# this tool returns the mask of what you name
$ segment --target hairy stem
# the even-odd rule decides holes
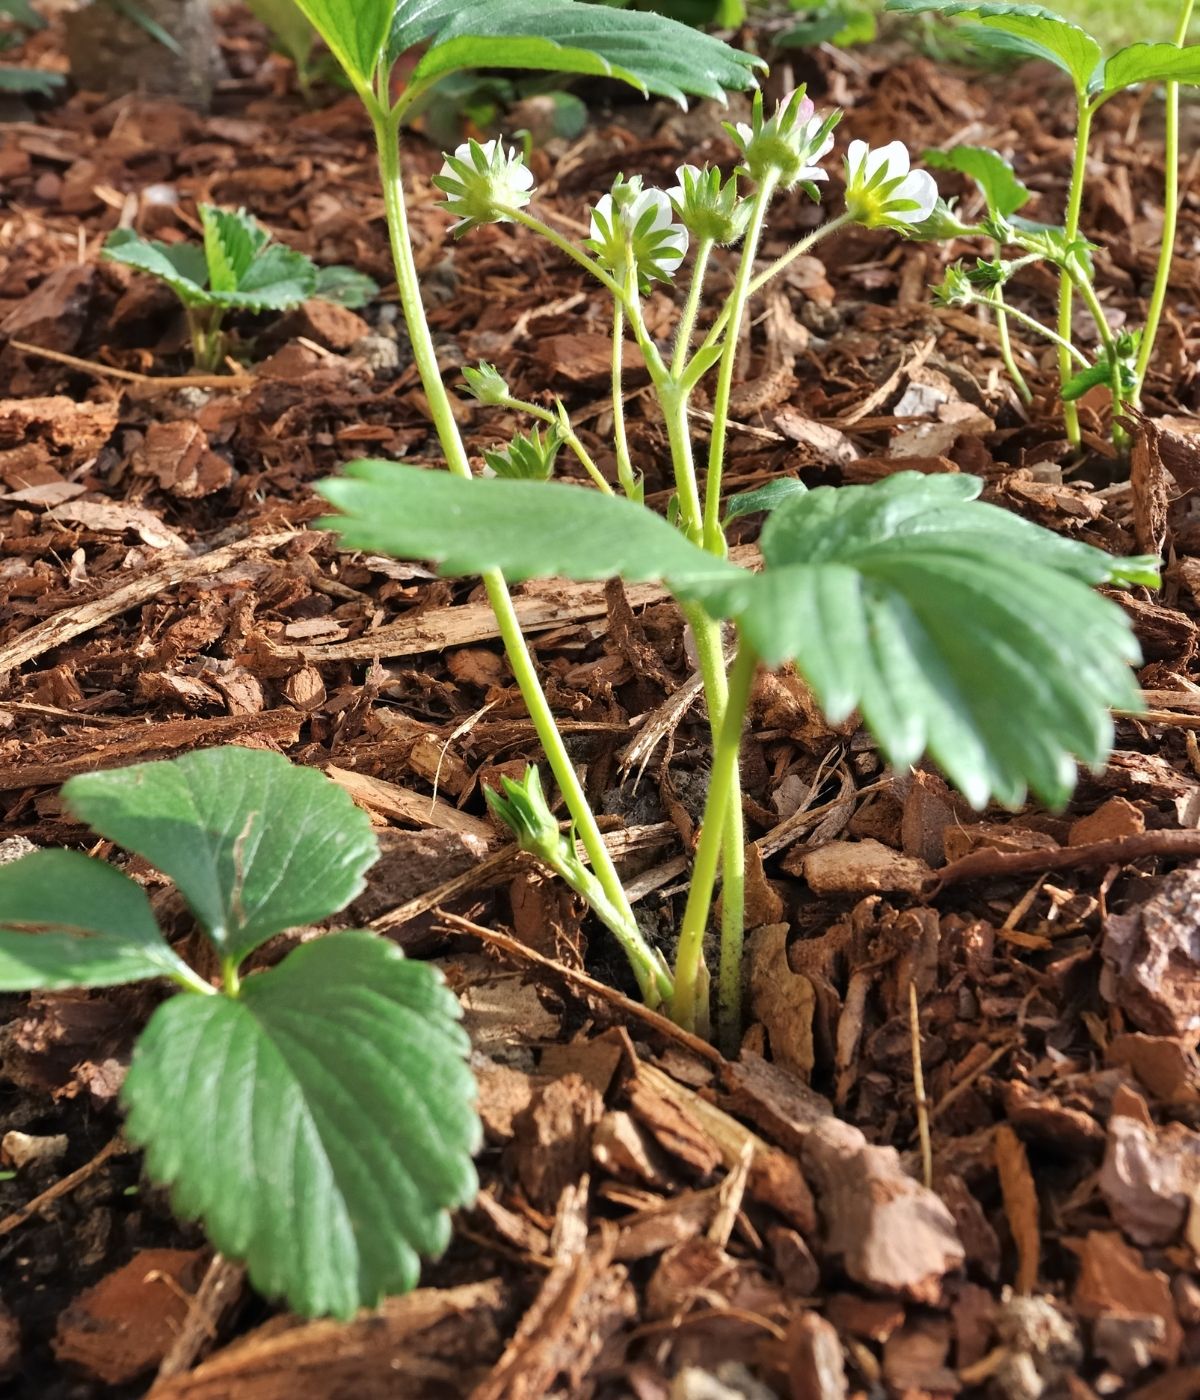
[[[714,245],[712,239],[704,239],[698,244],[689,291],[683,314],[676,330],[675,344],[670,373],[678,380],[685,366],[694,330],[709,260]]]
[[[621,941],[645,999],[652,1007],[671,994],[671,980],[644,939],[542,689],[505,580],[500,572],[492,570],[482,576],[511,668],[562,796],[608,901],[627,921]],[[449,470],[462,478],[472,478],[470,465],[438,364],[421,297],[419,279],[411,249],[402,179],[397,118],[388,110],[385,99],[371,104],[397,286],[414,359],[430,409],[431,418]]]
[[[1008,315],[1002,285],[995,288],[994,298],[996,303],[995,321],[999,338],[1001,355],[1007,371],[1017,393],[1024,404],[1028,405],[1032,403],[1033,396],[1027,382],[1017,364],[1009,332]]]
[[[717,871],[725,841],[730,803],[736,790],[742,727],[757,666],[757,655],[743,638],[729,676],[728,698],[715,750],[701,833],[695,855],[691,886],[679,937],[672,1008],[674,1019],[687,1030],[695,1026],[697,1017],[697,990],[703,958],[703,945]]]
[[[744,238],[742,252],[733,288],[727,302],[728,321],[714,398],[703,523],[703,545],[711,553],[722,556],[727,552],[720,522],[720,502],[729,406],[742,323],[749,297],[755,257],[766,213],[777,183],[773,177],[767,175],[755,194]]]
[[[1078,119],[1071,179],[1065,223],[1065,236],[1068,244],[1078,237],[1086,173],[1086,164],[1093,112],[1083,91],[1077,93]],[[1060,342],[1072,342],[1072,323],[1073,283],[1069,272],[1063,271],[1060,280],[1058,334],[1060,339],[1059,358],[1060,382],[1064,385],[1071,375],[1070,358]],[[1072,445],[1078,446],[1082,440],[1076,404],[1063,402],[1063,416],[1067,437]]]
[[[1168,82],[1166,86],[1164,211],[1159,261],[1136,365],[1131,401],[1135,407],[1140,406],[1141,396],[1166,302],[1175,249],[1180,201],[1179,190],[1180,140],[1180,83]],[[1181,47],[1185,44],[1194,9],[1194,0],[1184,0],[1174,43]]]
[[[1060,355],[1067,360],[1069,374],[1072,361],[1084,369],[1088,367],[1087,357],[1070,341],[1029,314],[1009,303],[1004,303],[1004,308],[1008,316],[1048,339],[1059,348]],[[993,296],[977,296],[973,300],[996,311],[997,303]]]
[[[609,484],[573,429],[567,423],[565,417],[533,403],[509,396],[503,399],[500,405],[516,411],[522,412],[551,426],[556,430],[562,442],[572,451],[594,484],[605,494],[611,495],[615,494]]]
[[[611,359],[611,392],[612,398],[614,443],[618,478],[625,496],[631,499],[638,499],[638,485],[629,453],[624,409],[623,386],[623,348],[625,320],[621,302],[614,302]]]

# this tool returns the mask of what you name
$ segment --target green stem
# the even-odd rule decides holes
[[[573,452],[593,482],[604,494],[613,495],[613,490],[567,420],[565,412],[560,415],[533,403],[509,396],[500,401],[499,405],[531,416],[555,428],[564,444]]]
[[[685,367],[697,316],[708,264],[714,244],[711,239],[704,239],[698,244],[689,291],[683,314],[676,331],[675,347],[671,367],[671,374],[676,380],[680,377]]]
[[[1060,355],[1065,356],[1069,365],[1072,360],[1083,368],[1087,368],[1089,363],[1085,355],[1070,342],[1049,327],[1021,309],[1005,302],[1004,308],[1008,316],[1038,333],[1059,347]],[[972,299],[977,303],[991,308],[994,313],[997,308],[997,302],[993,296],[977,296]]]
[[[1009,332],[1008,317],[1004,296],[1003,287],[998,285],[995,290],[994,297],[996,304],[995,320],[1000,343],[1001,355],[1007,371],[1019,397],[1027,405],[1032,403],[1033,395],[1016,361]]]
[[[222,958],[222,991],[227,997],[236,998],[240,995],[239,958],[231,956]]]
[[[1103,306],[1090,279],[1082,268],[1076,266],[1072,273],[1073,284],[1080,293],[1096,325],[1102,343],[1110,359],[1110,379],[1109,386],[1112,402],[1112,440],[1117,449],[1124,449],[1128,443],[1128,434],[1118,421],[1124,405],[1124,393],[1121,380],[1121,369],[1117,359],[1115,339],[1105,317]]]
[[[620,305],[625,303],[625,290],[617,280],[594,259],[551,226],[522,208],[503,206],[496,206],[497,211],[544,237],[556,247],[602,283]]]
[[[627,439],[623,393],[623,363],[624,317],[621,301],[614,301],[611,358],[611,387],[614,441],[618,479],[625,495],[630,499],[639,499],[638,483],[632,466]]]
[[[1065,223],[1065,237],[1068,245],[1078,237],[1086,173],[1086,161],[1094,112],[1083,91],[1077,93],[1078,118],[1071,181]],[[1070,358],[1060,342],[1071,343],[1073,283],[1069,272],[1063,271],[1060,281],[1058,333],[1060,340],[1059,359],[1060,383],[1065,384],[1071,375]],[[1073,402],[1063,404],[1064,425],[1069,442],[1076,447],[1082,442],[1077,408]]]
[[[826,237],[853,221],[848,214],[843,213],[820,227],[799,241],[764,270],[750,280],[747,296],[753,297],[767,283],[782,272],[796,259],[809,251]],[[680,382],[690,391],[708,367],[701,357],[719,341],[731,314],[730,298],[724,306],[680,376]]]
[[[736,791],[742,728],[757,665],[757,655],[743,638],[729,676],[728,698],[715,750],[701,833],[694,860],[691,885],[679,938],[672,1009],[673,1018],[686,1029],[695,1027],[697,1015],[696,996],[703,956],[703,945],[719,862],[724,845],[731,799]]]
[[[499,571],[489,570],[482,577],[511,668],[560,791],[609,903],[628,920],[621,941],[645,999],[652,1007],[671,994],[671,981],[641,932],[540,683],[505,580]],[[438,363],[420,292],[420,283],[411,248],[402,179],[397,116],[388,110],[385,99],[368,104],[376,137],[392,255],[400,302],[410,339],[413,357],[430,410],[431,418],[450,472],[467,479],[473,475]]]
[[[1142,391],[1152,356],[1167,298],[1176,242],[1180,201],[1179,193],[1180,137],[1180,83],[1168,82],[1166,86],[1164,215],[1158,266],[1136,365],[1131,401],[1135,407],[1140,406]],[[1185,0],[1174,42],[1179,48],[1185,44],[1194,9],[1194,0]]]
[[[729,407],[742,323],[750,295],[755,257],[767,210],[778,180],[767,174],[754,196],[734,285],[727,302],[728,320],[713,406],[703,523],[703,545],[713,555],[724,556],[726,548],[721,522],[720,504]]]
[[[190,968],[186,968],[182,970],[171,974],[170,979],[183,990],[195,993],[210,995],[217,995],[217,989],[203,979]]]
[[[680,525],[683,533],[694,542],[699,542],[702,536],[703,524],[702,508],[691,449],[690,427],[688,420],[688,394],[673,380],[656,385],[667,429],[680,514]]]

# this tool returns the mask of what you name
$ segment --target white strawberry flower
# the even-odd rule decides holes
[[[592,211],[590,233],[587,245],[620,282],[624,280],[631,255],[640,287],[645,290],[651,280],[669,281],[683,260],[689,245],[688,231],[675,222],[672,201],[665,191],[643,187],[640,175],[626,181],[619,175],[611,192],[602,196]]]
[[[870,228],[887,227],[905,230],[928,219],[934,211],[938,198],[937,182],[927,171],[910,171],[910,155],[904,144],[898,140],[872,150],[865,141],[855,140],[850,143],[846,159],[846,208],[852,220]]]
[[[451,231],[457,236],[478,225],[511,221],[511,215],[500,211],[506,208],[522,208],[530,202],[534,177],[519,152],[506,148],[495,138],[482,144],[472,139],[458,147],[452,155],[446,155],[443,167],[431,182],[446,194],[446,208],[460,218]]]
[[[759,183],[771,175],[785,191],[801,184],[817,199],[814,184],[828,180],[828,174],[816,163],[830,151],[834,143],[832,132],[840,118],[839,110],[820,117],[802,87],[783,96],[770,118],[764,117],[762,92],[756,92],[752,104],[750,123],[723,124],[742,155],[744,172]]]

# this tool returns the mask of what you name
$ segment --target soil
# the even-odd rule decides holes
[[[217,16],[226,68],[209,117],[164,100],[76,94],[0,125],[0,592],[0,836],[44,845],[83,843],[56,794],[72,773],[237,741],[332,770],[377,820],[386,853],[351,916],[438,960],[464,1001],[476,1048],[486,1134],[481,1197],[416,1292],[350,1324],[302,1323],[259,1299],[171,1213],[119,1139],[118,1091],[132,1041],[158,996],[154,989],[6,999],[0,1036],[0,1133],[26,1133],[43,1154],[0,1181],[0,1372],[21,1400],[137,1396],[177,1397],[562,1397],[1123,1396],[1171,1400],[1200,1395],[1200,1009],[1200,693],[1196,686],[1200,456],[1200,188],[1191,156],[1170,303],[1129,467],[1110,448],[1102,393],[1082,401],[1086,455],[1072,459],[1055,415],[1053,357],[1022,344],[1035,404],[1026,413],[1006,383],[993,328],[972,314],[930,307],[947,250],[856,230],[824,244],[759,305],[735,392],[728,489],[798,473],[807,484],[869,482],[902,468],[981,475],[988,499],[1118,553],[1161,551],[1169,564],[1162,593],[1123,595],[1143,643],[1147,717],[1122,719],[1108,770],[1085,775],[1068,810],[971,813],[932,771],[889,772],[854,721],[831,730],[793,674],[760,678],[742,759],[751,854],[750,1031],[735,1063],[640,1012],[606,934],[514,852],[487,816],[481,788],[539,755],[477,587],[386,559],[343,555],[311,523],[322,512],[311,483],[364,454],[436,463],[436,450],[398,316],[368,127],[354,100],[329,89],[307,107],[257,25],[238,9]],[[653,936],[669,950],[705,788],[707,746],[680,616],[661,590],[546,583],[518,588],[546,687]],[[407,143],[414,237],[444,371],[496,360],[517,393],[544,403],[560,392],[601,468],[612,473],[604,295],[552,249],[507,226],[452,241],[428,180],[441,157],[418,133]],[[1049,72],[950,73],[900,47],[794,55],[771,79],[847,109],[844,130],[875,143],[901,136],[915,149],[967,141],[1012,151],[1045,219],[1061,209],[1070,148],[1068,95]],[[246,206],[293,246],[373,274],[385,291],[361,316],[314,302],[283,317],[241,320],[231,373],[191,383],[183,319],[171,294],[96,255],[118,221],[155,236],[196,236],[195,201]],[[1162,106],[1147,94],[1111,101],[1099,116],[1084,217],[1112,325],[1139,324],[1158,250]],[[565,229],[583,229],[589,201],[621,170],[666,185],[680,160],[733,162],[717,109],[638,105],[594,87],[585,134],[534,150],[540,200]],[[628,379],[630,444],[656,506],[669,497],[665,433],[635,371]],[[779,253],[820,216],[799,194],[781,201],[765,252]],[[518,425],[464,400],[461,421],[476,456]],[[135,862],[172,937],[192,936],[178,899]],[[931,1124],[932,1191],[921,1184],[918,1102]],[[1050,277],[1023,283],[1030,308],[1051,314]],[[54,27],[27,46],[28,61],[57,62]],[[670,326],[669,292],[647,304],[652,333]],[[924,1098],[914,1086],[913,985]]]

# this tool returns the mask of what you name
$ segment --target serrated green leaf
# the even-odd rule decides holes
[[[379,292],[379,287],[373,278],[350,267],[341,265],[320,267],[316,274],[316,281],[313,295],[351,309],[358,309],[368,304]]]
[[[870,487],[820,488],[787,503],[771,516],[761,537],[766,572],[698,591],[711,612],[732,617],[769,665],[793,658],[832,720],[844,719],[856,706],[893,764],[909,765],[927,751],[975,806],[994,795],[1007,804],[1020,803],[1028,787],[1055,806],[1066,800],[1074,781],[1075,759],[1098,765],[1112,746],[1111,707],[1137,709],[1140,695],[1130,668],[1139,650],[1124,612],[1089,586],[1114,579],[1155,577],[1147,560],[1121,561],[973,499],[983,485],[975,478],[901,473]]]
[[[1060,388],[1059,395],[1064,402],[1075,402],[1092,388],[1102,385],[1111,386],[1113,375],[1112,365],[1109,361],[1103,360],[1072,375]]]
[[[998,153],[990,148],[959,145],[947,151],[928,149],[924,152],[925,163],[936,169],[956,171],[974,180],[983,194],[989,213],[994,217],[1008,219],[1032,197],[1032,191],[1022,183],[1009,163]]]
[[[127,264],[157,277],[169,285],[186,305],[210,305],[211,298],[207,288],[207,270],[203,250],[192,244],[167,244],[158,240],[146,240],[130,229],[117,229],[108,235],[102,250],[103,259]]]
[[[270,234],[243,210],[225,210],[201,203],[198,208],[203,231],[203,245],[209,276],[209,289],[216,294],[236,292],[259,253],[269,241]]]
[[[1110,57],[1104,65],[1103,90],[1106,97],[1132,86],[1146,82],[1172,81],[1189,85],[1200,84],[1200,44],[1181,47],[1167,43],[1139,43],[1122,49]]]
[[[415,44],[432,40],[414,73],[415,81],[430,80],[471,67],[527,68],[595,74],[621,79],[646,92],[668,97],[684,105],[688,94],[723,100],[725,92],[754,86],[754,70],[762,61],[701,32],[659,14],[613,9],[576,0],[485,0],[468,4],[460,0],[399,0],[389,45],[390,61]]]
[[[223,956],[238,961],[270,935],[328,917],[342,909],[363,887],[363,872],[377,858],[378,847],[368,819],[341,788],[315,770],[294,765],[280,754],[231,746],[194,752],[183,757],[72,777],[61,790],[68,809],[102,835],[139,854],[171,878]]]
[[[214,1245],[229,1257],[245,1260],[252,1283],[267,1296],[282,1296],[300,1313],[343,1317],[416,1284],[420,1256],[440,1254],[450,1239],[449,1209],[469,1203],[478,1188],[471,1157],[481,1141],[472,1078],[465,1062],[470,1043],[457,1022],[458,1004],[433,968],[406,960],[397,947],[363,930],[318,939],[294,950],[279,967],[246,979],[238,998],[179,995],[158,1008],[137,1046],[122,1096],[129,1110],[128,1136],[146,1148],[148,1175],[171,1189],[173,1207],[185,1218],[200,1218]]]
[[[659,516],[626,500],[576,485],[496,479],[465,480],[444,472],[371,460],[349,463],[341,477],[320,482],[315,489],[342,513],[319,522],[338,533],[347,547],[436,562],[447,575],[479,573],[499,568],[512,580],[554,575],[585,581],[621,576],[631,581],[670,579],[675,583],[691,577],[722,578],[740,571],[692,544]]]
[[[739,493],[729,498],[726,509],[725,524],[744,515],[760,512],[771,512],[793,496],[804,494],[808,489],[804,483],[795,478],[779,478],[747,492]]]
[[[315,294],[318,280],[315,264],[305,255],[280,243],[270,243],[258,251],[242,276],[236,289],[228,295],[228,304],[255,310],[284,310],[297,305]]]
[[[45,849],[0,867],[0,991],[105,986],[190,973],[161,935],[144,889],[116,869],[79,852]]]
[[[1051,63],[1070,75],[1078,92],[1086,92],[1094,82],[1102,56],[1101,45],[1083,29],[1041,5],[1010,3],[1006,0],[887,0],[885,10],[909,14],[934,12],[951,17],[967,17],[977,22],[963,28],[962,32],[980,45],[1010,53],[1018,57],[1040,59]]]
[[[296,0],[299,6],[317,31],[361,95],[369,93],[392,26],[394,0]]]

